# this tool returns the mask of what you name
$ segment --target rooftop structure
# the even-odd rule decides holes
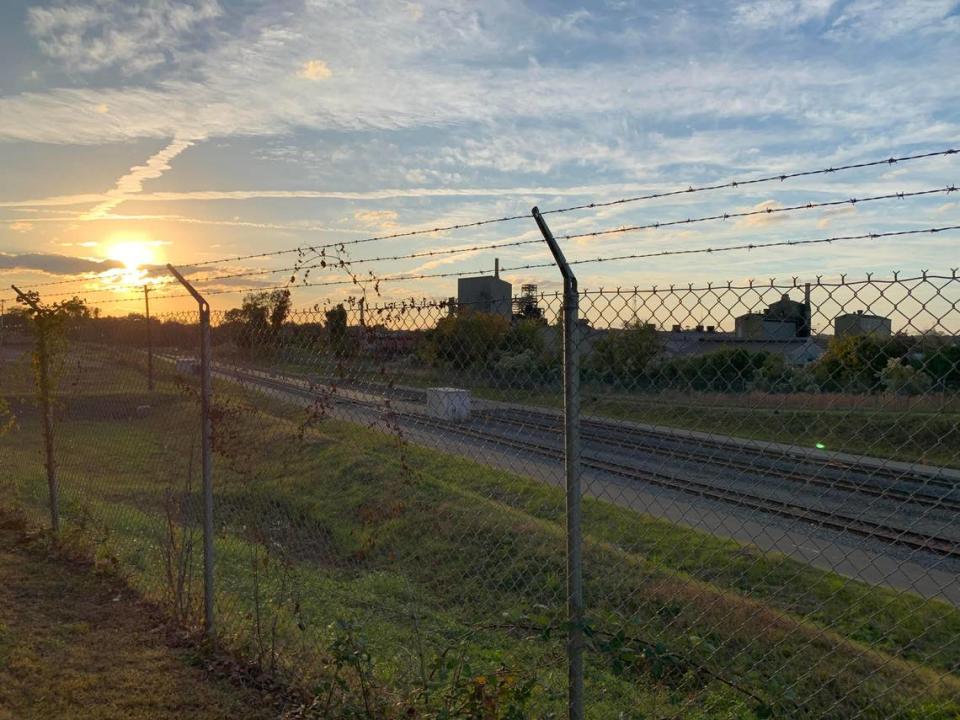
[[[809,337],[811,333],[811,318],[810,285],[805,287],[805,302],[793,301],[788,294],[782,295],[781,299],[771,304],[760,313],[753,312],[738,316],[735,320],[735,333],[738,338],[759,340],[764,339],[784,339]]]
[[[869,335],[880,337],[890,337],[892,333],[892,323],[889,318],[865,313],[861,310],[855,313],[851,313],[838,316],[834,322],[834,333],[836,337],[843,337]]]

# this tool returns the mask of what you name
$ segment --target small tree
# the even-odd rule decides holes
[[[42,431],[44,440],[51,520],[51,528],[55,533],[59,531],[59,490],[56,468],[52,404],[60,369],[58,363],[66,348],[65,328],[70,324],[90,317],[90,311],[82,300],[77,297],[44,306],[36,292],[21,293],[18,289],[18,301],[26,306],[26,316],[30,319],[36,342],[33,358],[38,397],[41,408]]]
[[[487,365],[501,350],[510,330],[510,322],[503,316],[469,310],[464,310],[455,315],[442,318],[434,329],[428,334],[424,354],[430,362],[462,369],[472,367]]]
[[[241,308],[228,310],[223,317],[225,322],[236,327],[236,342],[239,347],[249,348],[276,340],[291,308],[291,298],[289,289],[280,289],[269,292],[261,292],[249,294],[244,297]]]
[[[339,304],[332,309],[325,312],[326,328],[334,354],[339,357],[347,355],[349,350],[348,329],[348,317],[347,312],[343,304]]]

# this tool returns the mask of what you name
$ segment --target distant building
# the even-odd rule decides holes
[[[892,333],[892,324],[891,319],[858,311],[859,312],[840,315],[834,320],[834,333],[837,338],[842,337],[871,335],[879,337],[890,337]]]
[[[769,337],[759,338],[742,337],[733,333],[719,332],[712,326],[698,326],[694,329],[684,330],[678,326],[674,326],[671,332],[659,331],[658,335],[666,357],[697,356],[730,349],[741,349],[751,352],[765,352],[783,356],[787,364],[801,366],[816,361],[825,351],[826,341],[821,338],[788,336],[784,338]]]
[[[809,337],[811,333],[811,314],[810,289],[808,284],[805,291],[805,302],[793,301],[788,294],[783,294],[780,300],[771,304],[761,313],[748,313],[735,318],[735,336],[741,339],[764,340],[769,339],[778,340]]]
[[[458,279],[458,289],[457,306],[460,311],[469,310],[500,315],[509,320],[513,315],[512,284],[499,278],[499,260],[496,260],[494,276],[483,276]]]

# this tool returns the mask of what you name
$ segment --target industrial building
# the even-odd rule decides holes
[[[868,314],[862,311],[841,315],[835,318],[834,325],[834,333],[837,338],[844,337],[870,335],[878,337],[890,337],[892,333],[892,322],[889,318]]]
[[[713,326],[698,326],[687,330],[675,325],[671,331],[658,331],[658,337],[666,357],[673,357],[702,355],[729,349],[741,349],[751,352],[765,352],[783,356],[787,364],[799,366],[806,365],[819,359],[825,351],[826,340],[822,338],[789,336],[784,338],[771,337],[759,338],[742,337],[734,333],[720,332]]]
[[[468,309],[478,312],[501,315],[508,320],[512,318],[513,310],[512,284],[501,279],[499,275],[499,259],[495,261],[494,275],[463,278],[458,278],[458,286],[457,309],[462,310]]]
[[[735,334],[737,338],[756,340],[780,340],[811,337],[811,317],[810,286],[807,284],[805,291],[805,302],[793,301],[788,294],[783,294],[780,300],[771,304],[760,313],[751,312],[735,318]]]

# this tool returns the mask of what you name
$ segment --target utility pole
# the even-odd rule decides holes
[[[145,303],[146,331],[148,362],[148,390],[153,393],[154,389],[153,351],[149,301],[149,285],[144,284],[143,288]]]
[[[49,374],[49,326],[45,323],[44,311],[36,301],[12,284],[12,288],[20,299],[34,310],[37,335],[38,391],[41,407],[41,417],[44,442],[51,522],[51,529],[55,535],[59,533],[59,487],[54,448],[54,434],[51,396],[51,384]]]

